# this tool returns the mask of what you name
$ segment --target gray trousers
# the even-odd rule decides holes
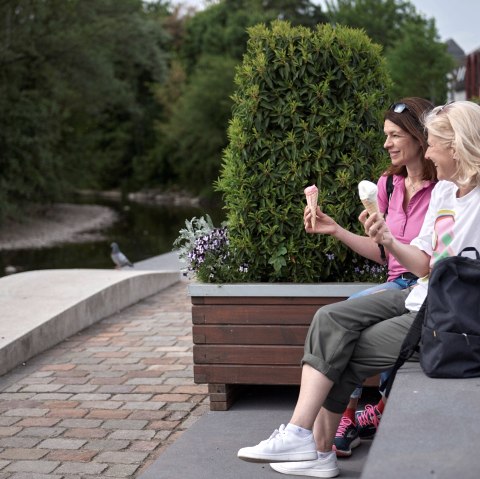
[[[403,341],[417,313],[408,311],[405,307],[405,300],[412,288],[402,290],[389,290],[325,306],[317,311],[311,324],[306,338],[302,363],[306,363],[322,373],[334,383],[323,406],[328,410],[335,413],[343,413],[353,390],[367,378],[392,367],[398,356]]]

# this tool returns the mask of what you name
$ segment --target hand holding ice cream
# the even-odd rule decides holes
[[[311,221],[312,229],[315,230],[316,220],[316,210],[318,202],[318,188],[314,185],[312,185],[306,188],[305,188],[304,192],[306,196],[307,206],[309,207],[311,215]]]
[[[362,180],[358,186],[360,200],[361,200],[366,210],[368,211],[369,215],[379,212],[377,200],[377,185],[374,183],[366,180]]]

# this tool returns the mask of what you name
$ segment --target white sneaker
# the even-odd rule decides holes
[[[261,441],[258,445],[251,447],[246,447],[239,450],[237,455],[240,459],[252,462],[273,462],[296,461],[309,461],[318,457],[315,442],[312,434],[302,438],[286,430],[284,425],[282,424],[279,429],[274,431],[268,440]]]
[[[305,476],[325,478],[332,478],[339,475],[339,468],[338,468],[336,455],[334,451],[325,458],[310,461],[298,462],[289,462],[270,464],[270,467],[274,470],[283,474]]]

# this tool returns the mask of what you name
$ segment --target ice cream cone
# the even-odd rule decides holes
[[[304,192],[306,196],[307,205],[309,208],[312,216],[311,221],[312,228],[314,229],[316,224],[316,209],[318,202],[318,191],[317,186],[313,185],[305,188]]]
[[[377,200],[377,195],[378,189],[376,184],[366,180],[362,180],[358,186],[360,200],[369,214],[370,216],[374,213],[379,212]]]
[[[361,199],[362,203],[369,214],[370,215],[375,214],[373,213],[379,212],[378,205],[376,201],[372,201],[364,199],[365,200],[362,200]]]

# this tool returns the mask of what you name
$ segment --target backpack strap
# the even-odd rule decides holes
[[[390,175],[387,177],[386,184],[387,202],[386,209],[384,213],[385,218],[388,213],[389,204],[394,188],[393,179],[393,175]],[[380,253],[382,261],[386,261],[386,257],[385,250],[383,246],[384,245],[379,245]]]
[[[385,217],[388,213],[389,204],[392,194],[394,190],[393,177],[393,175],[389,175],[387,178],[386,183],[387,203],[386,209],[384,213]]]
[[[418,346],[420,342],[422,327],[425,315],[426,305],[426,298],[412,323],[412,324],[402,344],[400,352],[395,364],[394,365],[387,380],[382,383],[380,387],[380,391],[384,392],[385,396],[388,397],[397,372],[400,368],[414,353],[420,351]]]

